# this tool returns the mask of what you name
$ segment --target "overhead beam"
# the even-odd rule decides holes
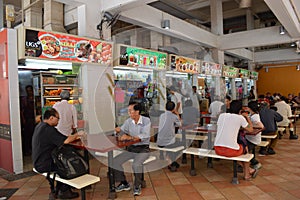
[[[105,11],[115,11],[119,12],[127,10],[132,8],[137,7],[144,5],[154,2],[159,0],[101,0],[102,4],[103,7],[101,8]]]
[[[267,51],[259,52],[254,53],[254,59],[253,61],[257,63],[276,62],[286,61],[290,61],[295,60],[299,61],[299,54],[294,50],[296,49],[282,49],[280,50]]]
[[[121,12],[121,20],[131,23],[153,30],[157,31],[164,34],[185,40],[192,43],[209,47],[217,47],[217,36],[205,30],[195,26],[185,21],[179,19],[173,16],[152,7],[147,5],[141,5],[143,6],[136,7],[126,11]],[[166,19],[170,20],[170,29],[165,29],[161,28],[161,20]]]
[[[252,30],[240,32],[219,36],[219,49],[223,50],[236,49],[242,48],[255,47],[272,45],[288,43],[295,41],[288,34],[282,35],[279,34],[279,26],[272,26],[274,27],[270,27]]]
[[[264,0],[265,2],[269,7],[280,22],[285,28],[289,34],[292,38],[300,38],[300,24],[298,16],[297,17],[296,12],[299,12],[299,10],[297,11],[294,10],[293,6],[290,1],[286,0]],[[293,4],[299,6],[299,3],[295,3]]]

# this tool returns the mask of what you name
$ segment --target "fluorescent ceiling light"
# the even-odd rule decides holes
[[[23,66],[18,66],[18,68],[23,69],[59,69],[72,70],[72,63],[70,62],[66,62],[52,61],[44,60],[30,59],[26,59],[25,61],[25,65]]]

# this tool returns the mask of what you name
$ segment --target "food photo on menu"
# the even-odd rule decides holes
[[[54,36],[50,34],[44,34],[39,37],[42,47],[42,54],[47,57],[51,58],[55,58],[59,56],[61,50],[60,41]]]

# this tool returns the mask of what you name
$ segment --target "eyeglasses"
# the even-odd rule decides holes
[[[53,116],[59,120],[60,118],[56,116]]]

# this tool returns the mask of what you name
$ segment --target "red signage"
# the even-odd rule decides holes
[[[47,32],[43,31],[33,30],[26,29],[25,34],[25,56],[28,57],[46,58],[47,59],[59,60],[75,62],[88,62],[112,65],[112,44],[102,41],[76,37],[74,36],[63,34]]]

